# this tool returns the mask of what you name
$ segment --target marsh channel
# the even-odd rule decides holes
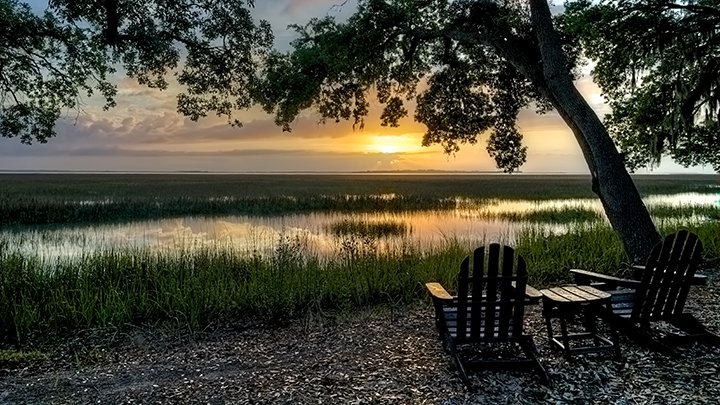
[[[185,252],[207,247],[232,249],[250,254],[269,254],[283,243],[300,244],[309,255],[330,256],[340,251],[349,243],[362,243],[379,251],[401,249],[409,245],[422,248],[429,248],[446,242],[450,239],[464,243],[495,241],[511,243],[518,232],[531,229],[546,233],[562,234],[572,227],[594,226],[606,221],[599,200],[583,198],[542,200],[481,199],[455,198],[454,209],[390,212],[313,212],[266,216],[250,215],[218,216],[189,216],[118,223],[73,225],[31,226],[0,228],[0,240],[7,240],[7,248],[25,255],[36,256],[43,262],[48,264],[104,250],[159,250]],[[680,218],[653,216],[658,223],[680,221],[684,223],[708,221],[707,216],[697,212],[720,209],[720,194],[715,189],[704,193],[659,194],[646,196],[644,200],[652,213],[657,208],[676,208],[686,213]],[[397,198],[392,193],[377,196],[384,199]]]

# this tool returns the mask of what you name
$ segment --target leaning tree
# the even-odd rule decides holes
[[[124,74],[149,87],[164,89],[168,86],[168,77],[172,74],[184,89],[178,100],[178,110],[196,120],[212,111],[238,125],[232,118],[232,111],[249,107],[252,103],[249,89],[254,81],[258,62],[272,47],[272,33],[268,22],[255,23],[249,9],[254,3],[250,0],[50,0],[47,10],[41,14],[34,13],[30,6],[17,0],[0,0],[0,135],[4,137],[18,137],[23,143],[44,142],[55,135],[54,124],[64,114],[82,110],[84,99],[99,94],[105,101],[105,109],[115,106],[116,87],[113,74],[119,66]]]
[[[633,260],[643,259],[660,237],[615,145],[600,120],[573,85],[572,69],[576,59],[575,47],[555,30],[547,0],[363,0],[348,21],[340,23],[329,17],[314,19],[304,26],[294,26],[299,35],[291,52],[270,54],[263,74],[264,80],[255,90],[257,99],[269,113],[273,113],[277,124],[288,130],[292,122],[302,110],[315,109],[324,119],[351,120],[361,127],[369,109],[368,95],[375,93],[383,108],[382,125],[396,126],[400,118],[408,114],[406,102],[416,99],[415,119],[428,127],[422,144],[441,144],[447,152],[457,151],[463,143],[475,143],[481,134],[490,131],[487,149],[499,167],[509,172],[516,170],[526,160],[526,151],[515,122],[521,108],[534,107],[542,112],[554,108],[572,130],[592,175],[592,189],[599,197],[609,220]]]

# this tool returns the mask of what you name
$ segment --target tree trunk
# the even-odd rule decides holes
[[[619,236],[627,253],[633,262],[643,262],[660,237],[642,200],[625,166],[622,158],[601,121],[577,90],[572,82],[566,60],[561,48],[559,38],[552,25],[551,14],[546,0],[530,0],[532,24],[539,44],[545,81],[552,96],[553,103],[562,117],[573,131],[581,146],[592,175],[593,191],[599,196],[610,223]]]

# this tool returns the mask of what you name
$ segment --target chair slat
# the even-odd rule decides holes
[[[456,334],[464,338],[466,334],[467,305],[468,295],[468,283],[469,261],[469,257],[466,257],[461,264],[457,282],[458,284],[457,292],[458,298],[458,323],[460,326]]]
[[[493,253],[493,259],[500,275],[496,288],[499,294],[498,302],[507,303],[513,298],[510,292],[513,288],[510,281],[505,278],[514,275],[512,272],[513,263],[512,255],[509,262],[505,262],[506,256],[505,248],[503,249],[502,256],[502,263],[500,263],[501,257],[501,246],[498,244],[491,244],[490,249]],[[499,322],[500,328],[498,332],[500,337],[507,337],[509,333],[509,327],[512,317],[512,305],[502,305],[499,315]],[[506,269],[510,265],[510,271]],[[521,281],[517,279],[516,284]]]
[[[485,253],[484,247],[481,246],[474,250],[473,255],[472,270],[472,285],[473,297],[485,296],[487,300],[494,300],[494,294],[490,291],[485,291],[484,287],[486,283],[484,279]],[[481,320],[474,316],[470,325],[470,338],[480,338]],[[481,310],[479,301],[475,300],[473,302],[473,311],[476,315]],[[492,263],[492,258],[490,258],[490,263]]]
[[[668,316],[681,314],[683,312],[685,303],[698,266],[701,260],[703,247],[697,235],[693,234],[690,234],[687,239],[685,249],[687,253],[688,260],[684,269],[684,281],[679,286],[677,294],[674,298],[674,302],[668,308],[667,312]]]
[[[647,322],[650,318],[656,298],[659,287],[663,277],[663,271],[657,271],[658,268],[665,268],[670,256],[672,248],[672,244],[674,235],[667,236],[663,243],[654,247],[647,261],[645,271],[643,275],[642,284],[637,290],[638,292],[636,310],[638,311],[636,316],[639,321]]]
[[[515,272],[520,278],[516,283],[514,289],[508,286],[508,290],[514,293],[513,318],[513,322],[516,324],[522,324],[524,317],[524,305],[518,304],[525,292],[527,281],[527,273],[525,260],[519,254],[515,259],[514,251],[512,248],[505,246],[504,263],[504,275],[513,275],[513,257],[514,261]],[[519,336],[518,332],[522,331],[517,329],[511,332],[514,335]]]
[[[500,281],[499,274],[498,251],[494,244],[489,247],[489,254],[486,278],[487,276],[487,292],[488,302],[496,302],[498,299],[498,281]],[[487,330],[493,325],[495,325],[495,320],[501,317],[500,313],[490,312],[485,318],[485,325],[484,329]]]
[[[692,248],[687,244],[692,242],[688,240],[688,233],[680,231],[676,234],[672,241],[671,253],[665,267],[658,267],[655,271],[662,271],[663,276],[659,286],[657,296],[653,308],[653,315],[652,320],[660,319],[672,311],[665,308],[672,308],[677,300],[677,295],[679,288],[671,288],[675,285],[682,283],[687,267],[687,262],[690,258]]]

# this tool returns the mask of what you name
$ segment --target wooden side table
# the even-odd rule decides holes
[[[569,285],[540,290],[543,297],[543,313],[546,323],[550,345],[563,351],[568,360],[575,353],[608,352],[612,351],[616,357],[620,357],[620,350],[617,331],[612,323],[608,322],[612,340],[598,334],[596,322],[599,312],[604,308],[611,311],[611,294],[588,286]],[[583,314],[583,325],[576,325],[573,321],[573,314]],[[560,335],[554,335],[553,322],[556,318],[559,322]],[[568,325],[581,329],[572,333],[568,330]]]

